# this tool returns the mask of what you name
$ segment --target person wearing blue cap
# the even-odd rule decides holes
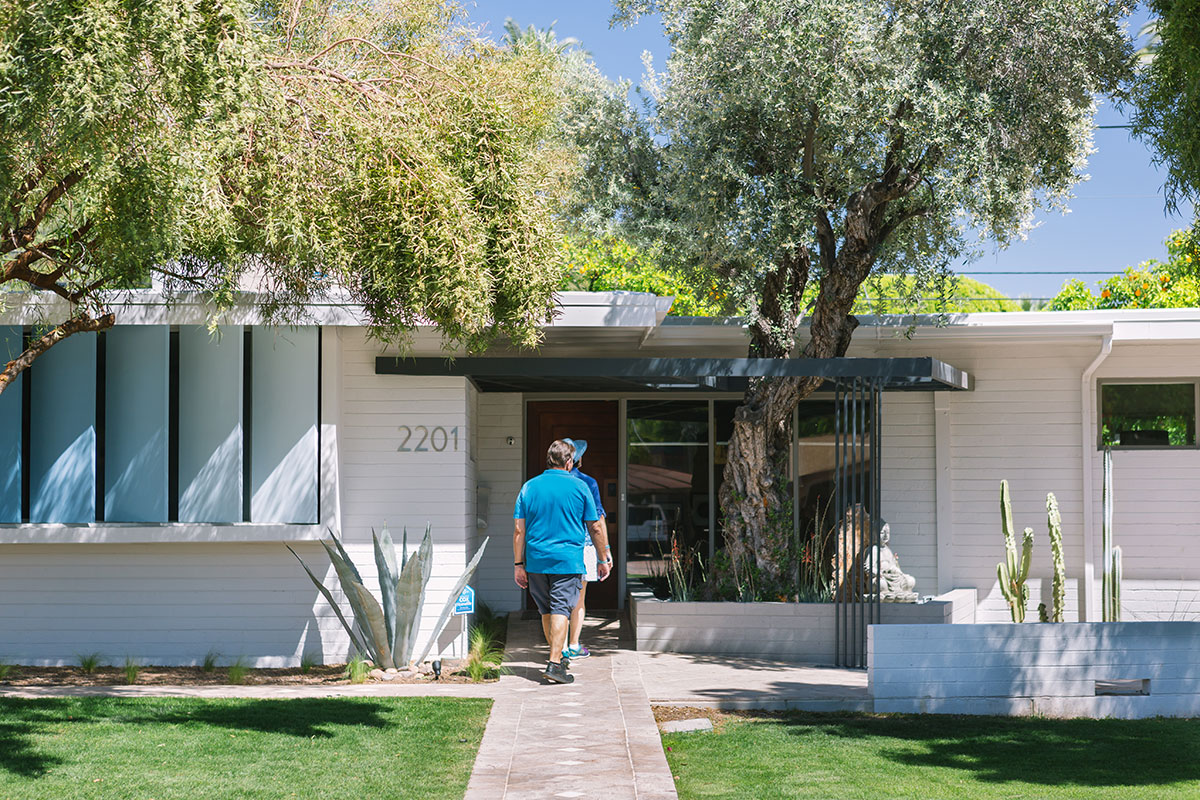
[[[587,583],[605,579],[611,571],[612,566],[611,549],[606,543],[603,562],[608,567],[603,577],[599,577],[597,550],[591,539],[585,536],[584,549],[584,563],[586,571],[577,603],[570,617],[568,647],[564,652],[570,659],[582,659],[590,656],[590,650],[580,642],[581,634],[586,611],[585,602]],[[587,485],[593,498],[599,518],[598,523],[604,530],[607,541],[606,513],[603,507],[598,482],[592,477],[582,472],[580,466],[588,445],[587,440],[565,438],[561,440],[574,447],[573,467],[570,473]]]
[[[551,651],[543,677],[554,683],[569,684],[575,680],[568,672],[569,658],[567,652],[569,619],[577,603],[584,573],[583,546],[588,528],[599,551],[607,547],[606,530],[600,526],[593,498],[586,484],[569,474],[574,465],[574,445],[557,439],[547,450],[546,471],[523,484],[514,506],[514,580],[520,587],[528,589],[542,617],[543,631]],[[601,564],[599,574],[607,576],[609,568]]]

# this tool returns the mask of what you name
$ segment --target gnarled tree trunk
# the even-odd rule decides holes
[[[824,382],[817,377],[754,378],[735,414],[719,500],[727,555],[741,598],[791,596],[796,591],[791,566],[794,547],[789,485],[786,480],[792,435],[791,424],[793,409]],[[821,283],[810,323],[810,338],[801,352],[807,358],[844,357],[859,321],[851,313],[858,291],[874,264],[876,244],[886,232],[880,228],[888,200],[872,195],[873,186],[856,195],[846,222],[847,235],[839,252],[828,220],[817,220],[822,268]],[[793,355],[795,327],[801,315],[802,296],[808,279],[809,252],[801,249],[796,256],[782,258],[763,286],[757,323],[751,328],[751,356],[785,359]]]

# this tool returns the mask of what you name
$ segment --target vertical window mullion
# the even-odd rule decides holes
[[[96,345],[95,442],[95,522],[105,522],[105,498],[106,482],[105,478],[106,416],[107,403],[106,370],[106,333],[102,331],[97,334]]]
[[[173,329],[169,334],[168,377],[168,512],[167,517],[169,522],[179,522],[179,444],[180,422],[179,418],[180,404],[180,353],[179,330]]]
[[[21,522],[28,523],[31,518],[31,477],[32,455],[31,443],[32,433],[32,397],[33,365],[25,369],[22,376],[21,451]],[[27,352],[31,343],[32,333],[31,328],[25,327],[22,336],[22,350]]]
[[[250,522],[253,490],[251,465],[252,461],[253,421],[253,380],[252,376],[253,362],[252,331],[251,326],[246,326],[243,333],[243,357],[242,396],[243,400],[242,421],[242,522]]]

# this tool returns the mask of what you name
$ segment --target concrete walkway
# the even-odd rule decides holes
[[[468,787],[466,800],[525,800],[529,798],[608,798],[612,800],[666,800],[677,796],[650,705],[641,680],[638,654],[620,648],[620,622],[616,619],[590,619],[583,638],[595,655],[572,663],[571,670],[577,681],[569,685],[551,685],[539,676],[545,665],[546,651],[539,620],[521,620],[515,614],[510,619],[506,667],[510,672],[500,679],[497,696]]]

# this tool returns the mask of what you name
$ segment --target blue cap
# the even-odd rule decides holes
[[[568,438],[564,438],[563,441],[574,447],[574,452],[573,461],[577,464],[580,462],[588,446],[587,441],[582,439],[577,440]]]

